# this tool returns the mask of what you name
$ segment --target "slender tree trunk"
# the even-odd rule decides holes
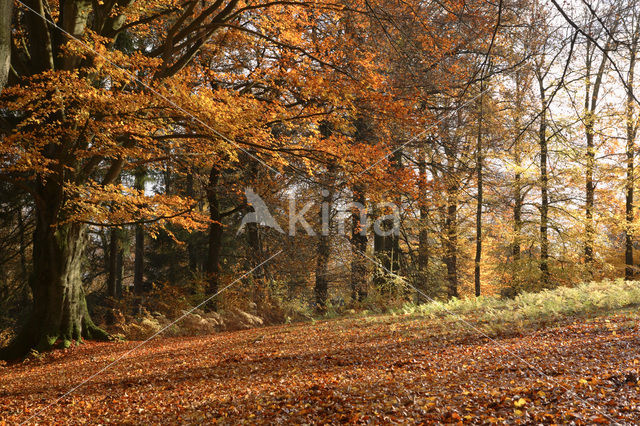
[[[549,209],[547,159],[548,153],[547,128],[546,118],[547,116],[547,102],[545,94],[544,84],[541,77],[539,77],[541,104],[542,111],[540,117],[539,137],[540,153],[540,180],[541,194],[540,217],[540,262],[541,280],[544,287],[549,287],[549,253],[548,230],[548,213]]]
[[[592,266],[594,259],[594,239],[595,235],[594,220],[594,209],[595,187],[594,179],[595,161],[595,154],[594,135],[596,115],[596,110],[602,78],[605,70],[606,60],[606,56],[603,55],[592,87],[591,79],[592,53],[595,49],[590,47],[591,43],[589,41],[587,45],[586,68],[587,75],[585,87],[585,110],[586,116],[585,123],[586,143],[587,147],[586,154],[585,187],[585,218],[586,222],[585,227],[585,261],[590,275],[593,274]],[[607,43],[607,49],[610,45],[610,39]]]
[[[200,232],[191,232],[187,240],[187,248],[189,263],[189,270],[192,274],[199,270],[198,253],[196,239]],[[193,173],[188,173],[186,176],[186,192],[188,197],[193,198],[195,197],[194,180]]]
[[[316,301],[316,309],[320,312],[325,312],[328,293],[328,265],[330,253],[330,214],[332,198],[332,191],[323,190],[322,199],[322,207],[319,213],[319,221],[322,225],[322,230],[318,236],[318,241],[316,261],[314,293]]]
[[[399,271],[400,256],[399,247],[399,237],[396,232],[392,232],[394,226],[393,219],[383,219],[380,224],[380,229],[385,234],[381,235],[375,232],[374,239],[374,256],[383,267],[378,269],[376,279],[376,285],[386,291],[393,290],[384,284],[388,284],[386,280],[391,274],[397,274]]]
[[[514,261],[517,265],[521,256],[522,222],[523,189],[522,174],[521,131],[521,121],[523,90],[521,84],[521,75],[516,72],[515,109],[514,125],[516,136],[514,141],[513,156],[515,167],[513,195],[514,199],[513,214],[514,223],[513,228],[514,233],[513,238],[512,253]]]
[[[220,269],[220,257],[222,246],[222,237],[223,233],[222,218],[218,197],[218,186],[220,175],[220,169],[215,165],[211,168],[207,190],[207,195],[211,224],[209,225],[208,246],[207,261],[205,269],[208,283],[207,292],[210,296],[217,293],[219,289]],[[218,305],[216,296],[211,302],[210,309],[217,310]]]
[[[483,157],[482,134],[483,106],[483,93],[484,89],[483,80],[481,80],[480,87],[479,108],[477,141],[476,148],[476,166],[477,188],[476,232],[476,246],[474,270],[475,297],[479,297],[481,293],[481,270],[482,248],[482,221],[483,195]]]
[[[367,260],[363,257],[366,252],[368,243],[366,217],[362,218],[362,212],[354,206],[351,215],[351,244],[352,248],[351,269],[350,281],[353,301],[361,301],[365,299],[368,293],[367,278]],[[353,201],[359,205],[361,209],[366,209],[366,198],[364,188],[359,185],[355,185],[353,189]]]
[[[514,149],[516,154],[514,156],[516,171],[514,178],[514,205],[513,209],[514,229],[513,228],[514,234],[512,250],[513,258],[516,263],[520,260],[521,254],[522,224],[522,214],[523,196],[522,192],[523,188],[521,169],[521,164],[520,141],[518,137],[515,143]]]
[[[109,231],[109,244],[107,260],[107,293],[109,297],[118,298],[121,294],[121,290],[119,291],[118,286],[121,281],[121,277],[118,277],[119,271],[121,274],[121,265],[122,261],[120,257],[122,254],[122,232],[119,228],[113,227]],[[116,183],[120,184],[120,179],[118,176]]]
[[[22,208],[19,208],[17,217],[18,221],[19,235],[19,242],[20,264],[21,278],[25,281],[29,280],[28,279],[27,254],[26,256],[27,242],[25,236],[25,226]]]
[[[264,261],[264,254],[261,235],[259,227],[256,222],[246,223],[246,229],[248,252],[248,267],[253,270],[252,274],[253,280],[253,301],[258,306],[266,306],[270,297],[267,277],[269,276],[269,271],[265,266],[257,267]],[[249,205],[248,212],[255,212],[255,209]]]
[[[135,247],[134,270],[134,290],[135,294],[142,294],[143,290],[144,268],[145,243],[144,232],[144,224],[137,224],[135,227]],[[135,174],[135,181],[134,185],[136,190],[144,191],[145,187],[146,174],[146,170],[139,168]]]
[[[11,59],[11,28],[13,0],[0,0],[0,91],[1,93],[7,82],[10,69]]]
[[[118,256],[120,252],[120,242],[115,228],[112,228],[109,233],[109,249],[107,267],[107,292],[108,296],[114,298],[118,297],[117,285],[118,261]]]
[[[122,283],[123,279],[122,275],[123,271],[124,255],[124,249],[123,245],[124,241],[124,235],[125,231],[121,228],[113,228],[110,230],[109,241],[109,251],[107,265],[107,287],[108,295],[113,298],[120,298],[122,295]]]
[[[447,295],[449,298],[458,297],[458,272],[457,268],[458,246],[458,196],[459,186],[456,168],[457,156],[457,141],[454,135],[444,149],[446,158],[446,203],[444,227],[445,233],[444,262],[447,269]],[[460,124],[460,116],[458,116],[458,124]]]
[[[416,286],[419,290],[417,298],[418,303],[424,303],[428,300],[425,296],[428,290],[427,286],[429,259],[429,243],[428,239],[429,235],[428,224],[428,207],[426,202],[427,192],[426,186],[427,180],[424,152],[421,151],[418,163],[419,180],[418,185],[419,191],[418,198],[420,220],[418,240],[417,273],[417,278]]]
[[[513,212],[514,222],[514,239],[512,251],[515,263],[519,261],[521,257],[521,244],[522,222],[522,210],[521,177],[521,173],[516,173],[515,180],[514,196],[515,200]]]
[[[632,42],[630,60],[627,83],[626,116],[626,154],[627,164],[626,183],[625,218],[626,222],[625,231],[625,280],[632,280],[634,276],[634,267],[633,236],[632,227],[634,219],[634,183],[635,179],[634,174],[635,140],[637,129],[637,125],[634,114],[635,106],[634,108],[633,86],[635,79],[635,68],[638,46],[638,31],[637,29]]]
[[[451,192],[448,196],[445,224],[446,239],[445,244],[445,259],[444,259],[447,270],[447,295],[449,298],[458,296],[457,253],[457,195]]]
[[[593,213],[594,205],[594,195],[595,188],[593,178],[595,163],[595,150],[593,142],[593,134],[591,129],[591,133],[587,136],[586,172],[586,177],[585,196],[586,194],[585,213],[586,222],[585,231],[585,263],[588,267],[590,269],[594,259],[593,249],[594,233]]]
[[[121,298],[123,294],[123,282],[124,260],[124,250],[122,242],[123,242],[123,234],[126,232],[122,229],[120,229],[118,235],[119,243],[119,249],[117,254],[116,263],[116,280],[115,284],[116,292],[116,298]]]

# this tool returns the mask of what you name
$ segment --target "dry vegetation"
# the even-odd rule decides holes
[[[248,423],[377,422],[552,423],[634,423],[640,418],[640,359],[637,314],[628,312],[588,319],[564,317],[562,325],[535,329],[526,327],[485,336],[477,331],[487,325],[477,317],[458,309],[458,322],[449,317],[429,318],[413,315],[384,315],[275,326],[189,338],[158,338],[132,351],[140,342],[88,343],[72,349],[30,356],[25,362],[0,367],[0,416],[8,425],[25,421],[49,424],[106,423],[195,423],[215,421],[225,424]],[[116,363],[66,397],[65,393],[113,362]],[[547,299],[572,292],[561,288],[548,294]]]

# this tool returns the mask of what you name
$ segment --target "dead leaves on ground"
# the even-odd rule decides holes
[[[632,317],[618,316],[533,332],[522,337],[491,340],[460,328],[444,332],[434,322],[421,319],[396,317],[351,319],[265,328],[193,338],[160,339],[148,343],[34,418],[29,418],[133,347],[136,343],[89,343],[78,348],[31,358],[20,364],[0,366],[0,416],[8,425],[28,420],[32,423],[226,423],[377,423],[386,422],[505,423],[566,423],[583,424],[634,423],[640,421],[640,341],[636,321]]]

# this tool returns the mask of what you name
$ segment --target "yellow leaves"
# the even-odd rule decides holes
[[[516,401],[514,401],[514,406],[518,408],[520,408],[526,405],[527,401],[523,398],[520,398]]]
[[[201,229],[208,225],[209,220],[205,214],[194,208],[195,202],[191,199],[173,195],[155,194],[146,195],[144,190],[138,190],[121,185],[102,185],[96,182],[91,182],[85,185],[67,185],[65,191],[70,200],[66,207],[66,221],[79,221],[98,225],[111,226],[123,225],[141,222],[147,223],[151,234],[157,233],[158,229],[168,223],[172,223],[188,229]]]

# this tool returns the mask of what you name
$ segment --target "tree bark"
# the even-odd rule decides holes
[[[540,180],[541,194],[540,217],[540,262],[541,280],[544,287],[548,287],[550,279],[549,268],[548,216],[549,207],[548,186],[547,158],[548,154],[547,125],[546,121],[547,111],[547,103],[545,90],[543,80],[540,75],[538,79],[540,91],[541,109],[539,132],[540,160]]]
[[[79,342],[82,338],[95,339],[108,339],[108,334],[94,324],[88,313],[82,281],[81,269],[86,240],[85,225],[78,223],[61,223],[58,219],[63,198],[62,191],[56,191],[55,184],[48,183],[40,192],[40,198],[43,202],[36,209],[36,226],[33,239],[33,272],[29,282],[33,298],[33,310],[28,321],[16,338],[0,355],[3,359],[14,359],[24,355],[32,348],[41,351],[50,350],[59,340],[62,347],[67,347],[74,341]]]
[[[479,297],[481,293],[481,270],[482,248],[482,221],[483,195],[483,157],[482,134],[483,106],[483,99],[484,85],[482,79],[480,85],[479,108],[477,141],[476,148],[476,166],[477,188],[476,232],[476,245],[474,269],[474,282],[475,296]]]
[[[458,234],[458,223],[457,219],[458,211],[458,197],[459,185],[457,181],[457,173],[456,169],[458,145],[454,135],[444,148],[446,159],[446,202],[444,228],[445,233],[444,256],[444,262],[447,269],[447,296],[450,298],[459,296],[458,290],[457,255],[458,244],[457,240]],[[458,115],[458,123],[461,119]]]
[[[640,23],[637,27],[633,37],[630,52],[630,59],[627,83],[626,116],[626,157],[627,167],[625,187],[626,191],[625,200],[625,280],[632,280],[634,276],[633,234],[632,229],[634,218],[634,183],[635,179],[634,172],[635,141],[637,130],[637,125],[634,115],[634,101],[633,86],[635,79],[635,67],[637,58],[639,37],[640,37]]]
[[[591,79],[592,57],[595,47],[591,48],[591,43],[589,40],[587,44],[586,67],[586,71],[587,75],[585,87],[585,108],[586,116],[585,120],[586,152],[585,191],[585,262],[590,274],[592,274],[592,264],[594,260],[594,236],[595,232],[593,215],[594,211],[595,185],[594,180],[595,158],[594,133],[595,127],[595,118],[598,97],[607,59],[603,53],[600,64],[596,74],[594,82],[592,86]],[[607,41],[607,49],[611,42]]]
[[[525,91],[522,81],[524,75],[519,72],[515,72],[515,96],[514,129],[516,133],[516,137],[514,141],[513,156],[515,167],[513,195],[514,199],[513,216],[513,238],[512,251],[513,259],[516,265],[516,272],[518,269],[518,265],[521,255],[522,229],[523,225],[522,216],[523,199],[522,160],[522,149],[521,144],[522,140],[521,128],[521,124],[523,109],[523,100]]]
[[[424,303],[428,301],[426,295],[428,290],[427,285],[429,261],[429,246],[428,214],[428,208],[426,200],[427,194],[426,182],[427,183],[426,165],[423,151],[421,150],[419,155],[418,166],[419,179],[418,184],[419,194],[418,194],[419,216],[420,214],[419,225],[417,265],[417,281],[415,284],[419,291],[417,297],[417,303]]]
[[[123,241],[123,236],[124,230],[120,228],[112,228],[110,231],[108,262],[107,288],[108,296],[114,298],[120,298],[122,295],[122,276],[124,256]]]
[[[318,241],[316,261],[315,280],[314,292],[317,310],[322,313],[326,311],[326,305],[328,294],[328,265],[330,254],[330,224],[326,222],[330,220],[330,213],[332,197],[332,192],[325,189],[322,195],[322,207],[319,213],[319,221],[322,225],[322,231],[318,236]]]
[[[139,223],[135,225],[135,247],[134,270],[134,281],[133,283],[134,293],[138,295],[142,294],[144,290],[144,262],[145,248],[144,225]],[[139,168],[135,174],[135,180],[134,187],[139,191],[144,191],[145,188],[146,172],[143,168]]]
[[[350,282],[352,294],[351,296],[353,301],[363,301],[367,296],[368,291],[367,280],[367,266],[365,256],[368,242],[366,216],[363,221],[362,212],[354,206],[351,215],[351,245],[352,249],[351,268]],[[355,185],[353,191],[353,201],[366,210],[366,198],[363,186]]]
[[[220,262],[220,256],[222,245],[223,226],[218,197],[218,184],[220,176],[220,171],[215,165],[211,167],[207,191],[207,197],[209,205],[209,210],[211,222],[209,226],[207,262],[205,268],[207,275],[207,294],[212,295],[217,293],[219,288]],[[217,298],[213,298],[208,308],[212,310],[217,310],[218,305]]]
[[[514,231],[512,251],[513,257],[516,264],[520,259],[521,254],[522,224],[523,226],[522,215],[523,197],[522,190],[523,186],[522,181],[522,175],[521,171],[522,162],[520,150],[520,138],[517,136],[514,146],[515,153],[514,156],[516,171],[514,178],[514,203],[513,212],[514,226],[513,231]],[[516,120],[516,131],[520,132],[518,128],[518,123]]]
[[[11,63],[11,28],[13,0],[0,0],[0,91],[1,93],[7,82]]]
[[[457,258],[457,195],[449,192],[448,197],[445,222],[445,256],[444,260],[447,270],[447,296],[450,298],[459,296],[458,291]]]

